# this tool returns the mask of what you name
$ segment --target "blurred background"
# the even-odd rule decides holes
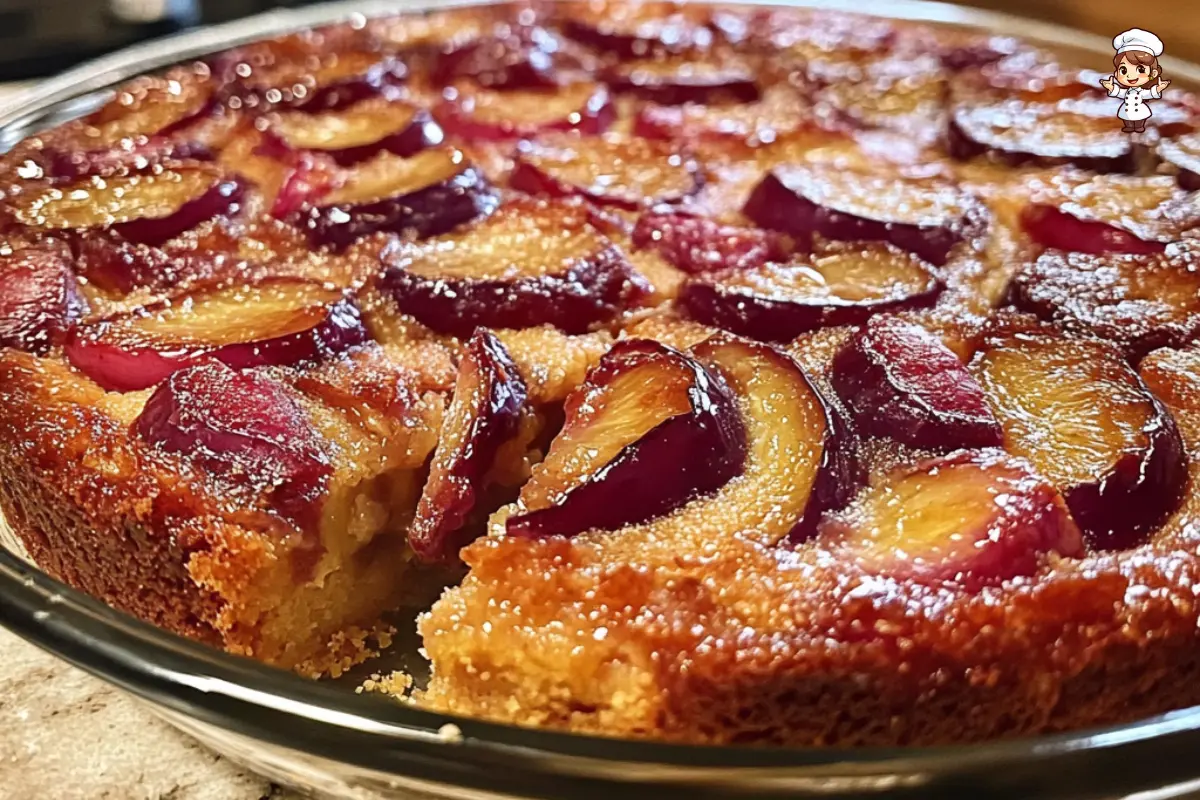
[[[200,25],[230,20],[278,7],[306,5],[304,0],[0,0],[0,80],[26,79],[51,74],[73,64],[138,41]]]
[[[1136,27],[1152,31],[1162,38],[1169,56],[1200,63],[1200,0],[1055,0],[974,0],[961,4],[979,6],[1015,15],[1046,20],[1098,34],[1110,39],[1126,29]]]
[[[276,7],[304,5],[307,0],[0,0],[0,81],[33,78],[58,71],[71,64],[143,39],[198,25],[225,21]],[[1168,55],[1200,62],[1200,0],[1150,0],[1130,3],[1125,0],[974,0],[971,4],[1058,22],[1111,37],[1123,30],[1135,26],[1155,31],[1165,40]],[[845,7],[851,11],[855,4],[847,0]]]

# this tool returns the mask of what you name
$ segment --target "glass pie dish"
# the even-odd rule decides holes
[[[341,795],[370,791],[396,796],[499,797],[524,796],[605,796],[620,790],[680,796],[944,796],[1049,797],[1182,796],[1200,789],[1188,757],[1195,749],[1200,712],[1187,710],[1116,728],[974,746],[936,748],[774,750],[685,746],[616,740],[516,728],[437,714],[354,692],[355,678],[317,684],[183,640],[120,614],[52,580],[21,559],[19,547],[6,539],[9,549],[0,554],[0,621],[39,645],[141,697],[173,723],[218,750],[281,782]],[[112,85],[138,74],[277,33],[374,13],[421,10],[420,3],[376,5],[332,5],[300,12],[277,13],[125,51],[50,81],[0,108],[0,133],[6,146],[38,129],[87,113],[109,97]],[[864,9],[880,15],[978,27],[1107,57],[1107,45],[1049,27],[932,4],[880,3]],[[420,666],[415,640],[398,643],[392,656],[412,671]],[[1169,64],[1171,76],[1195,83],[1196,71],[1182,64]]]

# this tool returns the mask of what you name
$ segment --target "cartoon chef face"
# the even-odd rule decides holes
[[[1128,51],[1114,56],[1114,76],[1118,84],[1126,88],[1131,88],[1144,86],[1156,80],[1161,73],[1157,57],[1147,52],[1141,51]]]

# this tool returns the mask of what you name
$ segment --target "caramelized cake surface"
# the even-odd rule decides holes
[[[72,585],[169,630],[308,675],[339,674],[389,643],[388,615],[415,614],[434,675],[415,700],[435,710],[617,736],[802,745],[897,745],[966,742],[1118,722],[1200,702],[1200,493],[1200,213],[1195,158],[1200,103],[1176,89],[1158,102],[1146,133],[1125,135],[1095,77],[1030,44],[984,34],[821,10],[588,1],[487,6],[381,19],[258,42],[124,85],[100,111],[19,143],[0,163],[0,508],[39,566]]]

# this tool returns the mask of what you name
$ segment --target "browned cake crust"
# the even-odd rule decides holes
[[[600,1],[508,4],[381,20],[282,37],[132,82],[95,114],[20,143],[0,164],[0,509],[39,567],[76,588],[165,629],[310,676],[337,674],[389,644],[388,614],[415,613],[434,676],[416,700],[438,711],[590,733],[692,742],[859,746],[961,743],[1120,722],[1200,702],[1200,183],[1200,103],[1181,91],[1160,100],[1150,132],[1135,141],[1113,129],[1094,78],[1025,43],[974,33],[835,12]]]
[[[1197,495],[1188,488],[1187,498],[1149,543],[1128,552],[1049,562],[1037,575],[977,596],[951,587],[938,590],[866,573],[814,542],[793,553],[756,542],[753,534],[701,542],[624,532],[619,541],[605,534],[538,542],[489,538],[463,552],[472,570],[461,586],[447,593],[421,621],[425,645],[438,670],[425,701],[446,710],[528,724],[629,736],[663,736],[684,741],[828,745],[942,744],[1048,732],[1121,722],[1200,703],[1200,624]],[[1180,427],[1190,458],[1189,488],[1200,474],[1200,350],[1158,350],[1142,362],[1143,379],[1166,402]],[[808,349],[819,368],[820,347]]]
[[[443,579],[423,577],[400,560],[391,572],[395,586],[362,609],[349,608],[329,619],[287,617],[288,594],[301,594],[305,567],[312,559],[297,532],[275,517],[240,506],[236,498],[218,499],[221,490],[187,464],[146,446],[129,432],[129,422],[120,418],[141,405],[136,398],[109,396],[57,362],[7,350],[0,359],[0,397],[9,413],[0,431],[0,457],[3,467],[0,495],[7,521],[37,564],[52,575],[116,607],[172,631],[313,675],[338,671],[368,655],[380,641],[386,643],[387,627],[380,627],[380,614],[404,602],[421,601]]]
[[[0,430],[0,496],[8,523],[21,538],[32,558],[48,573],[108,603],[175,632],[216,644],[222,640],[215,627],[222,602],[209,592],[204,592],[186,572],[190,552],[207,549],[220,537],[219,523],[180,473],[128,439],[120,424],[94,407],[104,393],[86,385],[59,364],[10,350],[0,356],[0,400],[7,412]]]
[[[1125,721],[1199,702],[1195,592],[1200,571],[1194,554],[1162,548],[1060,565],[1016,589],[969,598],[950,592],[921,592],[898,582],[864,580],[839,566],[821,566],[817,550],[796,556],[744,542],[727,542],[701,564],[651,549],[614,559],[599,542],[523,542],[487,540],[465,554],[473,572],[460,588],[446,595],[422,623],[426,647],[440,672],[425,699],[441,709],[520,723],[629,736],[653,735],[694,742],[755,742],[801,745],[910,745],[973,741]]]

